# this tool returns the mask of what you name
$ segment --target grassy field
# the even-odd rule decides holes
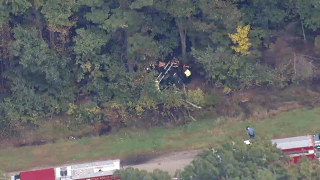
[[[169,151],[193,149],[206,148],[210,143],[214,146],[224,141],[237,140],[242,140],[247,138],[245,127],[248,125],[254,127],[256,132],[257,136],[285,137],[304,134],[312,134],[315,132],[320,132],[320,107],[310,110],[303,109],[279,114],[275,118],[256,121],[225,120],[221,119],[215,120],[204,120],[191,123],[182,127],[174,127],[169,129],[161,128],[153,128],[148,131],[142,130],[138,133],[127,133],[124,131],[116,135],[112,135],[101,137],[86,138],[78,140],[64,141],[60,140],[53,144],[33,147],[11,148],[0,151],[0,168],[7,172],[25,170],[36,167],[53,166],[68,163],[80,162],[90,160],[105,160],[113,158],[119,158],[137,154],[153,153],[155,151]]]

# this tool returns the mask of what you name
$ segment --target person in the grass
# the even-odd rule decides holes
[[[247,133],[251,139],[254,139],[255,135],[254,133],[254,129],[253,128],[249,128],[249,126],[246,127]]]

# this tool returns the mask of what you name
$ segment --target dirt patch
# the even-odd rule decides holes
[[[164,155],[166,153],[154,153],[156,154],[152,154],[138,155],[130,156],[126,158],[121,159],[121,166],[130,166],[142,164],[146,163],[152,160]]]
[[[199,88],[205,93],[216,92],[217,89],[215,87],[212,83],[202,76],[196,73],[192,75],[192,79],[190,83],[186,84],[186,89],[189,90],[197,90]]]

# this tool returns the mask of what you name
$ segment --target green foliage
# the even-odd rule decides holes
[[[9,177],[6,176],[5,172],[0,169],[0,180],[5,180],[9,178]]]
[[[6,98],[4,102],[6,117],[15,120],[21,120],[22,122],[26,122],[30,121],[35,122],[45,115],[51,115],[59,113],[63,110],[66,110],[67,104],[74,99],[74,87],[69,85],[72,81],[73,77],[70,71],[72,67],[67,61],[71,61],[65,56],[54,54],[49,48],[47,43],[43,39],[39,38],[37,32],[34,28],[30,29],[15,28],[15,38],[16,40],[13,44],[11,53],[19,59],[12,62],[15,67],[6,72],[6,78],[10,81],[11,85],[10,90],[11,96]]]
[[[72,9],[75,8],[76,4],[76,0],[47,0],[43,7],[41,11],[45,16],[45,17],[48,22],[49,26],[70,26],[74,24],[74,22],[69,21],[69,17],[73,14]]]
[[[146,36],[142,36],[142,35],[137,33],[132,37],[129,38],[128,41],[129,44],[131,48],[130,47],[129,53],[133,55],[133,56],[137,56],[138,54],[141,56],[143,56],[144,57],[139,59],[155,59],[159,57],[159,50],[158,48],[159,46],[157,42],[153,40],[153,37]]]
[[[205,96],[203,92],[199,87],[197,90],[188,90],[187,95],[187,99],[191,102],[195,104],[200,106],[205,104],[206,103]]]
[[[5,117],[12,120],[17,121],[21,120],[23,122],[27,122],[29,121],[34,122],[36,121],[44,115],[43,112],[44,105],[41,99],[41,98],[42,97],[35,93],[34,88],[29,86],[24,79],[20,78],[15,78],[12,82],[13,84],[11,97],[5,99],[3,103],[4,107]]]
[[[84,122],[87,123],[93,123],[101,121],[103,117],[103,114],[101,110],[97,105],[93,103],[85,106],[81,106],[79,107],[71,103],[70,102],[69,107],[66,113],[71,116],[72,116],[80,123]]]
[[[171,180],[171,178],[168,173],[158,169],[156,169],[151,173],[149,173],[145,170],[140,170],[129,167],[124,170],[117,170],[113,173],[121,176],[121,180]]]
[[[215,105],[219,102],[219,98],[217,94],[218,93],[212,92],[208,93],[207,93],[204,95],[205,103],[206,106],[211,106]]]
[[[268,47],[268,44],[262,44],[263,39],[268,37],[268,33],[263,28],[259,27],[258,27],[254,29],[252,29],[249,33],[249,38],[251,41],[254,48],[258,48],[262,46]]]
[[[101,46],[106,45],[110,38],[111,37],[107,36],[106,32],[98,28],[92,27],[94,28],[86,29],[82,28],[76,30],[77,36],[74,37],[74,40],[76,44],[74,48],[74,51],[78,54],[85,54],[100,53],[101,49]]]
[[[213,22],[215,26],[219,26],[221,29],[225,29],[220,25],[222,24],[228,29],[233,29],[237,27],[239,22],[242,15],[240,11],[237,7],[236,4],[230,1],[222,1],[220,0],[216,1],[206,0],[202,0],[204,1],[199,1],[199,6],[203,12],[206,16],[208,18],[215,21]]]
[[[164,92],[162,98],[163,96],[162,102],[167,110],[170,110],[172,108],[178,108],[182,107],[185,103],[183,101],[183,93],[176,90],[177,89],[171,89],[173,90],[166,91]]]
[[[135,9],[137,9],[141,8],[145,6],[152,6],[154,2],[154,0],[137,0],[133,2],[132,3],[130,7],[133,9],[137,8]]]
[[[170,2],[172,1],[158,1],[160,0],[154,2],[154,3],[156,7],[160,7],[162,10],[171,14],[178,19],[186,17],[190,17],[195,11],[196,5],[195,7],[195,3],[191,0],[177,1]]]
[[[315,31],[316,29],[320,27],[319,14],[320,16],[319,9],[320,11],[319,1],[315,0],[304,1],[302,0],[296,0],[295,4],[296,10],[298,14],[303,21],[303,22],[306,27],[311,29]]]
[[[319,170],[320,170],[319,166],[319,162],[313,161],[309,161],[311,160],[305,157],[302,157],[299,161],[297,165],[291,165],[287,167],[286,167],[288,171],[288,179],[296,180],[309,179],[315,179],[319,178],[320,174]]]
[[[215,79],[222,80],[226,80],[228,76],[228,74],[233,74],[238,68],[239,70],[239,62],[241,61],[236,61],[234,60],[232,55],[218,50],[215,54],[212,48],[208,47],[205,51],[200,51],[193,49],[192,52],[193,56],[197,59],[198,63],[205,69],[207,75],[212,78]],[[230,71],[229,69],[230,66]]]
[[[257,64],[251,63],[250,59],[255,57],[238,57],[228,53],[228,52],[217,49],[216,51],[209,47],[204,51],[193,50],[192,52],[195,57],[197,61],[205,70],[207,75],[211,78],[216,79],[217,83],[221,82],[225,85],[232,88],[243,86],[259,85],[263,82],[273,82],[271,71],[267,67]]]
[[[10,14],[17,15],[24,13],[27,9],[31,7],[31,3],[27,0],[0,0],[0,26],[2,26],[5,22],[9,21]]]
[[[276,81],[275,78],[274,71],[272,70],[268,67],[267,66],[256,63],[255,64],[248,62],[246,62],[240,72],[240,78],[242,83],[241,86],[244,86],[249,87],[253,85],[259,86],[260,85],[263,83],[267,83],[272,84]]]
[[[19,56],[20,58],[19,64],[20,64],[25,68],[29,69],[31,73],[36,73],[43,74],[47,80],[54,82],[63,81],[58,69],[64,69],[67,65],[66,60],[57,56],[49,49],[48,44],[44,40],[37,37],[37,31],[33,28],[29,30],[20,28],[15,28],[15,36],[16,40],[13,46],[14,46],[13,52],[15,56]]]
[[[243,4],[244,0],[237,0],[242,6],[241,10],[242,16],[242,20],[247,24],[252,24],[255,26],[261,27],[265,29],[274,29],[278,27],[280,23],[282,23],[287,15],[286,8],[286,2],[284,1],[264,0],[265,1],[258,0],[254,0],[250,3],[244,3]]]
[[[138,180],[142,179],[148,174],[146,170],[143,170],[141,171],[137,169],[131,168],[127,168],[124,170],[118,170],[113,173],[116,174],[120,175],[122,179],[131,180]]]
[[[135,108],[137,115],[142,115],[142,113],[146,110],[150,110],[157,109],[157,105],[159,102],[159,101],[158,97],[162,95],[157,91],[154,89],[149,88],[149,90],[150,91],[145,91],[148,90],[146,87],[145,90],[141,92],[139,99],[137,101]],[[152,87],[152,83],[151,85],[148,87]]]

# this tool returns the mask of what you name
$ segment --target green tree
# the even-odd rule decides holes
[[[10,80],[10,90],[11,96],[6,98],[4,102],[5,104],[6,114],[7,118],[26,122],[30,120],[34,122],[44,115],[51,115],[62,112],[60,110],[66,110],[68,103],[74,99],[74,86],[72,85],[73,81],[72,66],[68,57],[56,54],[51,50],[46,42],[38,36],[38,31],[34,28],[29,29],[17,28],[15,30],[15,37],[16,41],[13,44],[12,53],[16,58],[12,65],[13,68],[6,72],[6,78]]]
[[[1,0],[0,3],[0,26],[2,26],[2,25],[10,20],[10,16],[13,15],[18,15],[22,14],[28,9],[31,7],[31,3],[27,0]]]
[[[318,179],[320,175],[319,161],[312,161],[309,159],[305,157],[302,157],[295,166],[293,163],[286,167],[286,168],[288,172],[288,179],[297,180],[307,179],[309,180],[314,179]]]
[[[132,10],[129,5],[129,2],[123,1],[120,3],[106,2],[108,3],[100,2],[95,4],[90,7],[95,9],[95,11],[89,12],[85,16],[87,19],[99,25],[103,29],[109,33],[113,35],[113,39],[115,43],[113,49],[114,49],[113,53],[118,55],[117,59],[118,58],[123,62],[127,64],[127,67],[130,72],[133,73],[135,65],[137,64],[135,55],[136,50],[143,52],[149,52],[144,49],[139,49],[139,45],[147,45],[149,44],[141,44],[140,41],[146,43],[152,39],[145,39],[148,37],[142,37],[135,34],[139,33],[143,17],[143,13]],[[154,47],[152,43],[150,45]],[[132,38],[134,40],[129,40]]]
[[[261,27],[266,30],[270,30],[278,28],[280,24],[283,24],[284,20],[287,16],[288,15],[286,11],[286,1],[282,1],[264,0],[265,1],[259,0],[252,0],[250,3],[245,0],[235,0],[240,8],[242,14],[242,18],[241,18],[245,24],[250,24],[255,27]]]
[[[319,9],[320,9],[319,5],[319,1],[313,0],[306,1],[300,0],[293,0],[288,2],[288,6],[292,16],[297,19],[306,27],[313,30],[314,31],[318,28],[320,27],[319,18]]]
[[[241,21],[245,24],[240,24],[242,25],[246,24],[250,24],[252,29],[250,36],[252,40],[255,47],[261,47],[268,46],[269,38],[272,36],[276,36],[278,30],[282,30],[289,20],[289,23],[293,18],[289,9],[288,2],[290,2],[285,0],[281,1],[265,0],[267,1],[257,0],[248,1],[244,0],[234,0],[237,4],[241,13]]]
[[[242,144],[225,144],[220,148],[213,150],[207,150],[197,155],[190,165],[189,165],[181,172],[180,177],[183,179],[195,179],[199,180],[210,179],[219,179],[223,178],[228,179],[269,179],[267,178],[276,179],[286,178],[286,169],[284,168],[285,160],[281,160],[279,159],[285,155],[278,149],[270,144],[271,142],[262,140],[253,142],[250,146],[245,146]]]
[[[41,13],[43,13],[47,23],[50,33],[49,38],[50,36],[51,47],[59,51],[64,51],[66,47],[65,46],[66,43],[68,43],[68,37],[70,28],[75,24],[75,20],[71,20],[71,17],[77,9],[77,5],[75,0],[45,0],[42,7]],[[59,33],[60,37],[56,41],[55,37],[55,33]]]
[[[218,49],[214,52],[213,48],[208,47],[205,51],[197,50],[193,49],[192,52],[197,61],[204,69],[204,73],[210,78],[214,79],[218,85],[221,84],[225,85],[229,87],[236,88],[243,86],[259,85],[264,82],[268,82],[273,83],[274,79],[272,72],[268,67],[258,64],[254,64],[255,56],[247,57],[240,57],[236,56],[232,53],[230,49],[225,51],[222,49]]]
[[[182,59],[185,61],[187,57],[187,53],[186,48],[187,48],[186,41],[188,29],[188,24],[187,26],[188,19],[189,19],[197,12],[196,7],[197,9],[197,4],[195,4],[195,1],[189,0],[177,1],[179,0],[171,1],[163,1],[159,0],[154,2],[154,6],[159,8],[163,11],[170,14],[174,19],[179,33],[181,45]]]

